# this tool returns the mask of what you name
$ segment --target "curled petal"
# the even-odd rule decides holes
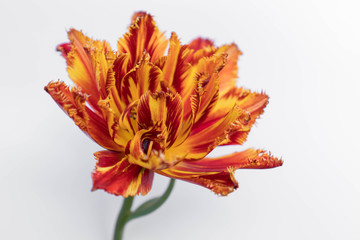
[[[248,134],[252,126],[264,111],[269,99],[267,95],[263,93],[250,92],[249,90],[234,87],[229,91],[218,101],[218,105],[214,108],[213,115],[208,119],[221,117],[225,113],[226,109],[224,106],[230,105],[235,103],[242,109],[246,110],[250,115],[250,119],[245,127],[239,125],[235,128],[228,134],[228,138],[221,143],[221,145],[237,144],[241,144],[245,142]]]
[[[154,126],[160,126],[160,129],[166,128],[167,134],[167,147],[169,147],[174,143],[177,138],[178,132],[180,128],[182,122],[183,116],[183,107],[180,95],[162,92],[150,93],[148,93],[142,96],[139,102],[138,109],[138,122],[140,127],[144,129],[148,129]]]
[[[51,96],[54,100],[69,116],[81,130],[88,134],[92,139],[105,148],[112,150],[122,150],[123,148],[114,143],[111,138],[109,134],[106,122],[102,117],[95,113],[90,109],[86,105],[86,96],[79,91],[75,88],[69,88],[64,82],[59,81],[55,82],[51,82],[44,88]]]
[[[195,66],[205,57],[210,57],[214,55],[219,55],[224,54],[227,56],[227,60],[226,64],[223,68],[219,73],[219,83],[220,97],[224,94],[230,89],[235,86],[236,81],[237,77],[238,66],[237,68],[238,57],[243,53],[237,48],[236,44],[224,45],[218,48],[215,48],[210,40],[204,39],[199,38],[190,43],[189,46],[190,49],[195,49],[188,59],[191,64]]]
[[[118,53],[125,53],[129,54],[129,59],[131,66],[135,66],[145,52],[149,54],[151,58],[151,62],[154,62],[161,57],[162,57],[166,49],[168,42],[163,33],[159,31],[152,16],[143,12],[139,12],[134,15],[132,23],[127,34],[124,35],[118,42]]]
[[[167,168],[176,164],[177,162],[170,158],[166,158],[164,154],[165,150],[165,146],[166,132],[164,131],[160,132],[154,127],[148,130],[143,129],[137,132],[134,137],[128,144],[126,148],[125,152],[128,156],[128,159],[130,163],[138,165],[151,170],[162,169]]]
[[[71,44],[69,43],[62,43],[64,44],[59,44],[56,48],[57,51],[61,52],[61,54],[66,60],[67,58],[67,54],[70,52],[71,48]]]
[[[138,195],[146,195],[150,190],[152,186],[153,178],[153,172],[134,164],[130,164],[127,159],[124,153],[118,152],[105,151],[101,151],[94,154],[97,160],[96,170],[92,173],[93,183],[93,191],[99,189],[103,189],[109,193],[126,197]]]
[[[159,84],[163,77],[162,71],[158,67],[153,64],[149,62],[149,55],[145,54],[139,64],[126,74],[121,82],[120,94],[121,94],[120,98],[126,105],[131,103],[137,100],[144,94],[148,91],[153,92],[160,88]]]
[[[215,55],[210,58],[205,58],[201,59],[197,67],[192,70],[195,72],[195,86],[193,94],[190,98],[185,100],[186,101],[185,106],[191,106],[191,108],[187,108],[184,114],[187,118],[191,113],[195,123],[196,122],[200,124],[199,120],[205,118],[208,113],[209,113],[216,103],[219,95],[219,73],[224,66],[226,62],[226,55],[220,54],[222,55]]]

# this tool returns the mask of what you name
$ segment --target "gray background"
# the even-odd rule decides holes
[[[101,191],[91,192],[91,173],[95,165],[93,153],[102,149],[82,133],[43,90],[44,85],[59,78],[69,82],[65,68],[65,62],[54,49],[57,44],[67,41],[66,30],[74,27],[97,39],[107,39],[115,48],[117,39],[126,32],[132,12],[143,9],[154,15],[159,27],[169,36],[171,31],[176,31],[184,44],[199,36],[212,38],[217,45],[235,42],[245,54],[241,58],[238,85],[258,91],[264,90],[272,98],[264,114],[253,129],[245,145],[216,150],[212,155],[217,156],[251,147],[269,149],[274,155],[284,158],[284,167],[270,170],[238,170],[236,175],[240,188],[225,198],[216,196],[205,188],[178,181],[170,198],[162,208],[153,214],[130,223],[126,228],[125,239],[181,240],[186,239],[247,239],[252,240],[275,239],[287,240],[320,239],[360,239],[359,137],[360,43],[359,22],[359,1],[341,1],[310,0],[296,1],[265,0],[251,1],[150,1],[59,1],[31,0],[27,1],[0,1],[0,66],[1,70],[0,91],[0,153],[0,239],[73,239],[100,240],[111,239],[114,222],[123,199]],[[136,199],[136,205],[152,196],[160,194],[166,187],[168,178],[156,177],[151,194]]]

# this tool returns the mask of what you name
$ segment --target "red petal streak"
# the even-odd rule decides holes
[[[123,78],[130,69],[132,69],[132,67],[130,63],[129,62],[129,55],[127,54],[121,53],[123,54],[119,54],[119,55],[114,62],[114,64],[113,69],[115,73],[115,78],[116,82],[115,84],[117,89],[120,94],[121,90],[121,83]]]
[[[186,99],[190,94],[193,89],[193,82],[194,80],[190,77],[188,77],[190,69],[190,64],[186,63],[186,60],[191,52],[186,45],[181,46],[180,42],[176,34],[172,33],[170,40],[169,52],[162,70],[164,74],[164,79],[168,84],[172,88],[178,93],[180,94],[182,98]]]
[[[151,15],[141,12],[133,14],[135,19],[129,29],[128,33],[123,36],[118,42],[118,53],[128,53],[130,58],[130,62],[131,66],[135,66],[141,58],[144,53],[145,52],[149,53],[151,62],[155,62],[159,58],[163,56],[167,46],[168,41],[164,36],[164,34],[159,31],[153,18]]]
[[[152,186],[153,178],[154,173],[137,165],[131,164],[128,162],[127,158],[123,153],[107,151],[101,151],[94,154],[97,160],[96,170],[92,173],[93,183],[93,190],[103,189],[109,193],[126,197],[138,195],[146,195],[150,190]]]

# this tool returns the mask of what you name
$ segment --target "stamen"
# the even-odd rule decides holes
[[[146,152],[147,156],[149,156],[152,149],[153,143],[153,141],[150,141],[150,143],[148,147],[147,154]]]
[[[144,153],[145,153],[148,157],[151,152],[153,144],[153,140],[152,142],[149,138],[147,138],[143,140],[142,145],[142,149]]]

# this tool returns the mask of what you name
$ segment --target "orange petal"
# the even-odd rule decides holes
[[[145,54],[142,59],[136,67],[126,74],[121,82],[120,92],[121,96],[121,100],[127,105],[139,99],[142,95],[148,91],[153,92],[160,88],[159,84],[163,77],[161,70],[153,64],[149,62],[149,55]]]
[[[68,36],[71,42],[71,50],[67,55],[68,73],[73,82],[85,93],[89,96],[88,102],[94,110],[98,110],[97,105],[97,101],[101,98],[106,98],[106,82],[109,68],[108,55],[112,55],[110,47],[108,43],[104,41],[95,41],[87,37],[80,32],[74,29],[70,29]]]
[[[128,31],[118,42],[118,53],[129,53],[130,62],[131,66],[135,66],[141,58],[146,51],[150,56],[150,61],[155,62],[159,58],[163,56],[167,46],[167,39],[165,38],[163,33],[159,31],[153,18],[151,15],[141,12],[135,14],[133,18],[137,18],[133,22]]]
[[[247,124],[245,128],[239,125],[237,128],[233,128],[231,132],[229,132],[228,138],[221,143],[221,145],[237,144],[241,144],[246,141],[247,136],[250,131],[251,127],[264,111],[264,109],[268,102],[268,96],[263,93],[250,92],[249,90],[234,87],[227,92],[218,102],[218,105],[215,107],[213,112],[215,116],[220,117],[227,108],[223,106],[228,106],[234,103],[238,105],[242,109],[246,111],[250,114],[250,119]]]
[[[154,172],[148,170],[137,165],[131,164],[128,162],[127,158],[124,153],[118,152],[105,151],[101,151],[94,154],[97,160],[96,169],[92,174],[93,182],[93,189],[91,190],[103,189],[109,193],[126,197],[138,195],[146,195],[150,190],[152,186]]]
[[[112,150],[119,150],[123,149],[123,148],[114,143],[109,134],[106,122],[102,117],[95,113],[86,106],[86,102],[87,98],[79,91],[75,88],[70,89],[64,82],[59,81],[55,82],[51,82],[44,88],[51,96],[55,101],[74,121],[77,126],[91,137],[92,139],[105,148]]]

